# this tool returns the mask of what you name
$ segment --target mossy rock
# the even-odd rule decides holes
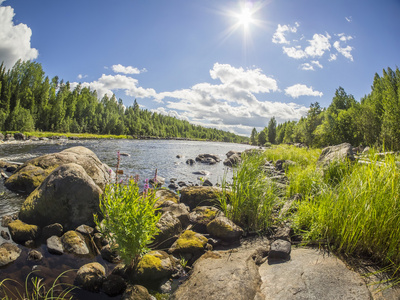
[[[158,198],[157,202],[155,203],[155,207],[159,207],[163,205],[164,203],[168,201],[172,201],[174,203],[179,203],[179,199],[178,195],[174,192],[170,190],[164,189],[160,189],[156,191],[156,193],[155,197]]]
[[[34,225],[30,225],[25,223],[20,220],[16,220],[9,223],[8,226],[9,231],[13,240],[18,243],[23,243],[29,240],[35,240],[38,238],[40,234],[40,230],[38,226]]]
[[[191,187],[186,187],[181,190],[181,195],[180,202],[185,204],[189,206],[191,210],[198,206],[213,206],[219,203],[219,196],[222,195],[222,189],[217,187],[203,186],[189,186]]]
[[[182,232],[182,226],[180,220],[174,216],[172,212],[165,212],[161,217],[157,224],[159,231],[154,238],[153,243],[156,248],[163,249],[170,247],[177,238],[177,236]]]
[[[213,220],[218,216],[220,215],[224,215],[223,212],[216,208],[211,206],[201,206],[197,207],[190,213],[189,218],[190,222],[193,226],[193,230],[200,233],[207,233],[207,224],[211,222]]]
[[[133,299],[138,300],[150,300],[154,299],[150,294],[147,289],[143,286],[139,285],[129,285],[122,296],[121,300],[129,300]]]
[[[170,255],[163,251],[159,250],[155,251],[152,251],[144,255],[139,262],[136,273],[136,277],[139,282],[144,282],[150,280],[158,280],[164,278],[168,278],[173,272],[174,268],[174,264],[173,260]]]
[[[65,233],[61,238],[61,240],[64,250],[68,252],[80,255],[84,255],[89,254],[89,250],[85,242],[85,240],[83,236],[79,233],[75,231],[71,230]]]
[[[105,278],[105,268],[100,264],[96,262],[86,264],[79,269],[75,281],[76,284],[86,290],[94,292],[98,292],[100,289]]]
[[[169,252],[175,255],[176,254],[186,253],[197,254],[203,252],[205,248],[208,241],[208,239],[199,233],[190,230],[186,230],[175,242],[170,249]]]
[[[230,242],[234,242],[239,240],[243,233],[243,229],[238,226],[230,220],[227,218],[223,216],[219,216],[212,221],[207,225],[207,231],[212,235],[225,241]]]

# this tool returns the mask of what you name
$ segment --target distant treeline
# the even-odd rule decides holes
[[[136,99],[133,106],[125,107],[121,99],[117,100],[114,94],[111,98],[106,95],[99,101],[97,92],[79,85],[72,91],[69,82],[60,81],[57,75],[51,79],[46,75],[40,63],[29,61],[18,61],[11,69],[6,70],[4,64],[0,64],[0,131],[42,131],[105,134],[188,138],[241,143],[250,141],[248,137],[239,136],[232,133],[212,128],[208,128],[191,124],[187,121],[164,115],[139,108]]]
[[[276,125],[275,117],[271,119],[267,127],[259,133],[254,128],[251,137],[251,143],[256,144],[270,143],[274,144],[287,143],[303,143],[311,147],[322,147],[348,142],[355,146],[359,145],[381,147],[393,150],[400,150],[400,71],[397,66],[395,71],[389,68],[383,71],[383,76],[375,74],[370,94],[363,97],[359,103],[351,94],[347,94],[343,88],[339,87],[336,91],[331,103],[328,108],[321,108],[318,102],[312,103],[306,116],[297,121],[289,121]]]

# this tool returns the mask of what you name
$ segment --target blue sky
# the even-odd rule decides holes
[[[56,75],[75,86],[79,83],[97,90],[99,95],[115,93],[129,107],[136,97],[140,107],[185,119],[195,123],[249,135],[253,126],[259,130],[268,124],[271,117],[275,116],[279,122],[298,119],[306,113],[310,104],[317,101],[325,108],[329,105],[336,89],[341,86],[358,100],[369,92],[375,73],[382,74],[382,69],[399,65],[400,33],[400,0],[394,0],[339,0],[335,1],[305,0],[232,1],[224,0],[179,0],[53,1],[0,0],[0,58],[9,68],[18,59],[32,59],[42,64],[44,70],[50,78]]]

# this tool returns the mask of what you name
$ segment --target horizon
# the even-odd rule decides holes
[[[290,120],[298,120],[306,114],[311,103],[319,102],[322,107],[328,107],[337,88],[342,87],[358,101],[370,92],[375,72],[381,74],[382,70],[397,65],[400,40],[396,32],[400,10],[400,1],[392,0],[379,3],[375,1],[337,1],[329,3],[314,0],[262,1],[169,1],[142,2],[138,1],[123,1],[110,5],[106,1],[66,3],[50,1],[28,2],[21,0],[0,1],[0,59],[9,69],[18,59],[35,61],[41,64],[46,75],[51,78],[55,76],[70,82],[72,89],[79,83],[97,90],[100,99],[105,93],[121,98],[126,106],[132,106],[135,98],[141,108],[187,120],[193,124],[225,130],[249,136],[254,127],[260,132],[273,116],[280,123]]]

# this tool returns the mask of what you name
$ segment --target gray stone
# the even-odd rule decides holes
[[[186,187],[181,190],[181,196],[180,201],[185,204],[189,206],[190,209],[193,209],[198,206],[211,206],[218,203],[218,198],[222,191],[220,188],[215,187],[197,186],[191,187]]]
[[[185,228],[188,224],[189,226],[189,209],[185,204],[181,203],[177,204],[178,203],[168,203],[168,201],[164,203],[169,205],[163,206],[163,204],[160,208],[161,213],[170,212],[177,218],[178,218],[181,223],[183,228]]]
[[[46,243],[47,247],[49,253],[54,254],[60,255],[64,253],[64,251],[60,237],[59,237],[55,235],[47,239]]]
[[[326,299],[335,300],[363,300],[372,299],[369,291],[364,282],[358,274],[348,269],[344,263],[332,255],[325,254],[316,250],[300,248],[292,250],[291,260],[280,264],[270,264],[264,263],[258,268],[262,279],[261,292],[266,300],[303,300],[307,299],[312,300]]]
[[[291,248],[291,244],[289,241],[285,240],[275,240],[275,241],[271,243],[271,245],[269,253],[269,260],[286,260],[290,259]]]
[[[83,236],[79,233],[71,230],[71,231],[66,232],[61,238],[61,240],[63,247],[66,252],[68,252],[80,255],[84,255],[89,254],[89,250],[85,242],[85,240]]]
[[[224,216],[223,212],[216,208],[211,206],[199,206],[193,209],[193,211],[189,214],[189,218],[190,222],[193,226],[193,230],[200,233],[208,233],[207,229],[207,225],[212,221],[218,216]]]
[[[234,242],[239,240],[243,233],[243,229],[238,226],[230,220],[224,216],[218,216],[212,221],[207,225],[207,230],[211,235],[221,239],[228,242]]]
[[[128,286],[123,295],[121,299],[124,300],[153,300],[153,298],[149,293],[147,289],[143,286],[139,285],[131,285],[129,286]]]
[[[58,223],[54,223],[46,226],[42,229],[42,239],[45,240],[46,240],[52,236],[56,236],[61,237],[63,233],[63,227],[62,225]]]
[[[175,241],[182,230],[182,225],[178,218],[174,216],[172,212],[166,211],[161,217],[157,225],[159,232],[155,236],[153,242],[156,248],[163,249],[170,247]]]
[[[14,261],[20,256],[21,252],[21,250],[17,245],[6,242],[0,245],[0,267],[4,266]]]
[[[42,253],[36,250],[33,250],[29,251],[28,255],[27,260],[32,261],[39,261],[43,259],[43,257]]]
[[[330,146],[323,149],[317,162],[318,165],[322,165],[324,166],[329,164],[334,161],[344,161],[349,160],[354,161],[354,157],[351,144],[347,143],[343,143],[335,146]]]
[[[205,299],[209,300],[232,299],[238,300],[261,299],[263,298],[256,298],[259,294],[259,287],[261,283],[260,276],[258,272],[257,267],[251,257],[251,251],[238,252],[230,251],[217,251],[206,253],[195,262],[191,275],[171,296],[171,300],[184,300]]]
[[[99,291],[102,285],[103,281],[105,277],[105,268],[100,264],[96,262],[86,264],[79,269],[75,280],[76,284],[86,290],[97,292]]]
[[[85,236],[89,236],[89,237],[93,235],[94,231],[94,228],[90,226],[86,225],[81,225],[79,226],[74,230],[80,233]]]

